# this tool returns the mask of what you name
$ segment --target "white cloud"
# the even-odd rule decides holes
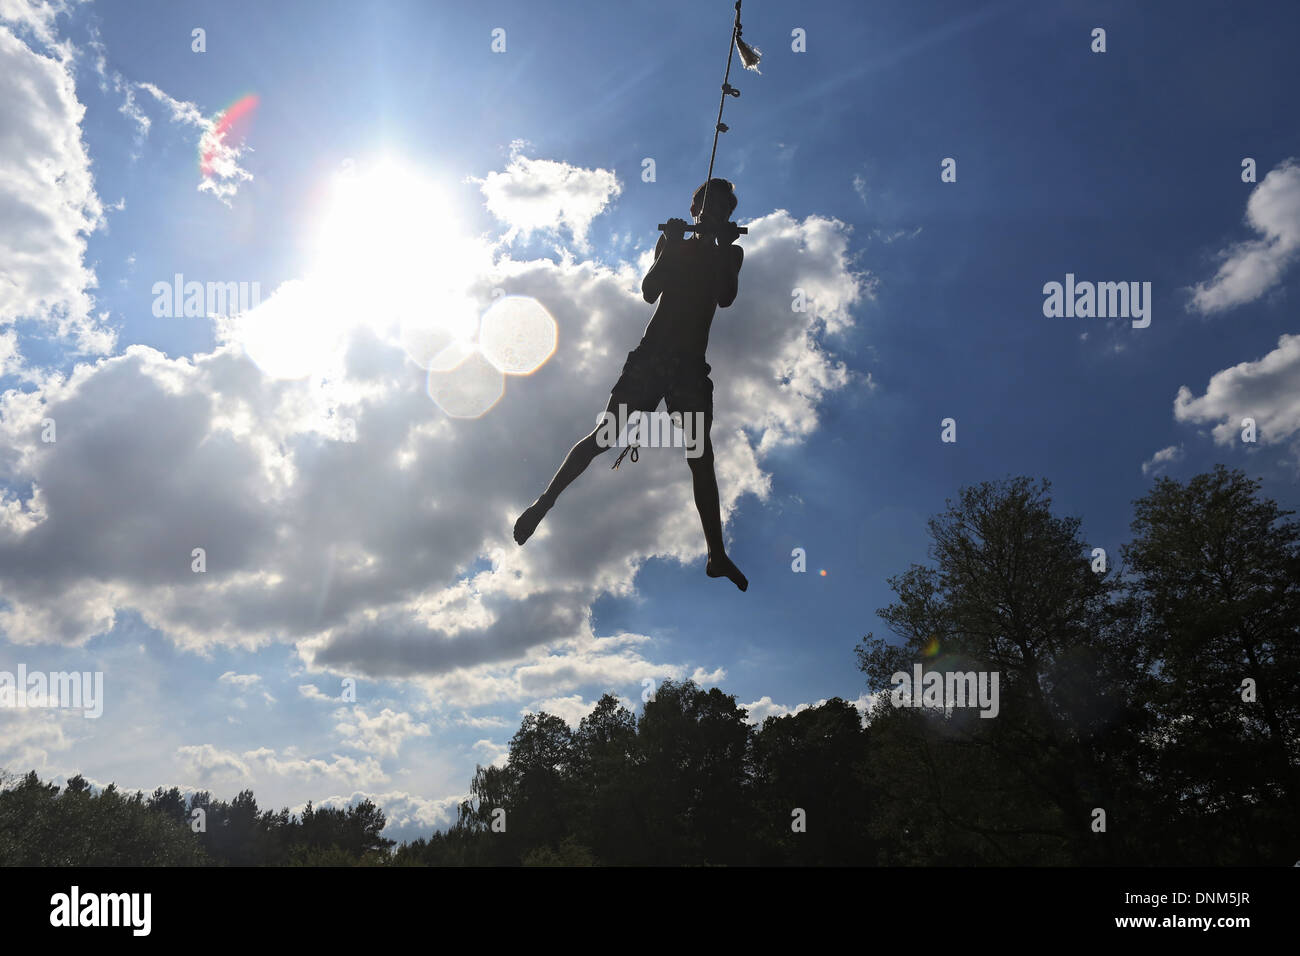
[[[357,786],[388,781],[388,776],[374,757],[354,758],[331,753],[330,759],[301,757],[288,751],[282,756],[272,749],[260,748],[242,755],[264,772],[293,779],[297,783],[304,783],[317,778],[327,781],[345,781]]]
[[[1280,444],[1300,432],[1300,335],[1281,335],[1276,348],[1257,361],[1242,363],[1215,373],[1211,377],[1204,395],[1195,396],[1187,386],[1180,387],[1174,403],[1175,419],[1180,422],[1203,423],[1216,422],[1211,434],[1219,445],[1230,445],[1239,441],[1245,417],[1253,418],[1256,424],[1258,442],[1263,445]]]
[[[582,718],[588,715],[595,707],[595,701],[589,702],[584,701],[581,695],[576,694],[565,697],[554,697],[537,701],[531,706],[520,710],[521,715],[532,713],[546,713],[560,717],[572,728],[576,728]]]
[[[135,97],[136,87],[116,73],[113,76],[114,89],[123,96],[123,101],[119,108],[119,112],[128,117],[137,126],[137,143],[141,142],[147,137],[152,126],[152,120],[144,112]]]
[[[563,229],[569,232],[579,250],[587,250],[586,235],[590,224],[622,190],[614,172],[602,169],[584,169],[554,160],[531,159],[520,154],[524,143],[517,141],[511,145],[511,158],[505,170],[490,172],[484,179],[470,178],[481,187],[488,211],[510,227],[502,240],[508,244],[518,236],[526,239],[534,231],[558,232]]]
[[[57,47],[56,19],[59,15],[67,13],[69,6],[62,0],[0,0],[0,22],[9,25],[14,31],[31,37],[37,44],[49,48]]]
[[[203,783],[216,779],[235,778],[240,779],[248,777],[251,771],[248,763],[232,752],[223,750],[210,744],[184,745],[177,748],[177,753],[184,763],[187,772]]]
[[[1169,446],[1156,452],[1151,459],[1142,464],[1142,472],[1144,476],[1161,473],[1166,466],[1179,460],[1183,457],[1183,450],[1181,446]]]
[[[234,684],[241,687],[249,687],[261,681],[260,675],[255,674],[241,675],[231,671],[227,671],[220,675],[219,681]]]
[[[21,375],[25,370],[25,363],[19,351],[16,331],[11,329],[0,332],[0,378],[9,375]]]
[[[227,142],[219,127],[219,115],[211,118],[206,117],[195,103],[178,100],[151,83],[145,82],[134,83],[124,82],[122,88],[126,97],[121,110],[138,124],[141,138],[149,133],[150,123],[134,99],[134,91],[143,91],[148,93],[167,110],[171,123],[192,128],[198,132],[198,150],[205,160],[202,166],[198,191],[210,193],[228,207],[242,183],[253,180],[253,175],[238,163],[247,147],[243,143]]]
[[[598,638],[591,634],[588,623],[583,622],[583,636],[540,644],[523,650],[520,657],[457,668],[418,681],[430,699],[459,706],[482,706],[510,700],[546,699],[555,700],[581,688],[596,688],[602,692],[618,687],[640,688],[645,677],[660,683],[666,679],[682,680],[688,675],[684,665],[652,661],[640,653],[635,647],[650,640],[640,635],[622,635]]]
[[[73,744],[76,736],[64,732],[67,727],[85,730],[85,719],[79,711],[40,708],[0,708],[0,767],[11,771],[44,770],[50,766],[51,752],[68,750]],[[70,717],[74,720],[72,724],[66,723]]]
[[[873,230],[872,235],[876,238],[881,239],[885,244],[890,244],[901,239],[911,239],[917,237],[921,232],[923,227],[918,226],[912,230],[900,229],[888,232],[880,229]]]
[[[791,708],[774,702],[770,696],[766,695],[755,701],[741,706],[749,713],[748,722],[752,724],[760,724],[769,716],[783,716],[792,712]]]
[[[631,596],[638,567],[653,557],[676,559],[703,572],[704,549],[687,469],[677,452],[652,448],[611,475],[605,455],[569,491],[524,549],[510,539],[511,522],[542,488],[574,440],[590,430],[649,310],[637,291],[647,264],[502,259],[461,278],[482,309],[497,285],[545,304],[559,327],[559,348],[533,376],[508,379],[503,400],[480,420],[451,422],[428,398],[425,377],[388,332],[359,325],[349,330],[329,379],[269,380],[235,340],[221,339],[213,352],[173,359],[140,344],[26,392],[0,395],[0,469],[14,489],[0,498],[0,631],[16,642],[78,644],[112,627],[119,610],[131,608],[178,645],[192,649],[290,642],[315,673],[412,681],[440,708],[468,708],[639,688],[642,678],[723,677],[717,660],[658,661],[643,634],[593,635],[591,605],[603,595]],[[714,319],[710,352],[716,411],[714,432],[724,525],[744,495],[769,496],[765,457],[814,433],[822,397],[857,380],[822,342],[853,325],[852,308],[870,295],[870,277],[852,268],[845,223],[815,216],[800,221],[781,209],[751,221],[738,301]],[[356,441],[330,440],[329,417],[355,420]],[[39,441],[41,420],[57,421],[58,448]],[[791,313],[790,289],[805,288],[810,311]],[[207,571],[192,573],[191,550],[206,548]],[[494,555],[490,569],[465,570]]]
[[[270,776],[291,778],[296,784],[305,785],[319,780],[356,786],[385,782],[388,778],[375,758],[368,756],[360,759],[332,754],[329,759],[301,757],[291,749],[281,754],[273,749],[264,747],[239,753],[209,744],[179,746],[176,750],[187,772],[205,786],[214,781],[236,781],[256,789],[257,778]]]
[[[1300,167],[1294,159],[1287,159],[1268,173],[1252,192],[1247,202],[1246,223],[1263,237],[1237,243],[1219,253],[1223,262],[1214,278],[1193,288],[1191,307],[1203,313],[1213,313],[1253,301],[1277,285],[1300,251]]]
[[[455,822],[460,802],[469,798],[468,794],[456,795],[437,798],[427,798],[404,791],[374,792],[358,790],[347,796],[331,796],[315,802],[316,807],[348,808],[369,799],[384,812],[386,823],[383,833],[385,837],[399,841],[410,841],[419,837],[428,837],[434,830],[443,828]],[[305,804],[290,809],[292,813],[300,816],[305,808]]]
[[[867,198],[867,191],[865,178],[859,174],[855,174],[852,179],[852,187],[865,206],[868,205]]]
[[[59,335],[71,338],[80,351],[102,355],[113,348],[114,333],[98,323],[92,313],[94,301],[89,292],[97,284],[93,271],[84,264],[87,236],[103,223],[103,207],[95,191],[90,160],[81,138],[80,124],[86,108],[77,101],[71,56],[47,56],[28,46],[13,31],[0,26],[0,163],[0,309],[0,327],[26,317],[53,325]],[[7,1],[0,8],[0,18],[25,25],[30,34],[52,43],[55,5],[27,7]]]
[[[227,671],[218,677],[219,682],[231,684],[238,688],[241,693],[252,689],[261,683],[261,676],[255,674],[241,675],[231,671]],[[268,704],[276,703],[276,699],[266,688],[259,688],[261,698]],[[244,710],[248,705],[241,697],[231,700],[232,705]]]
[[[498,743],[489,739],[480,739],[473,744],[471,750],[480,756],[484,765],[489,766],[504,767],[509,755],[509,745]]]
[[[490,715],[482,716],[474,716],[463,714],[456,721],[457,725],[470,727],[476,729],[503,729],[512,727],[511,722],[502,717]]]
[[[825,697],[812,704],[801,703],[791,707],[774,702],[770,696],[765,695],[752,703],[741,705],[748,713],[747,723],[760,726],[768,717],[783,717],[797,714],[805,710],[822,706],[829,701]],[[858,710],[864,725],[877,696],[863,693],[858,699],[849,702]]]
[[[382,756],[396,756],[405,740],[414,736],[430,736],[429,726],[418,723],[405,713],[401,713],[385,708],[373,717],[368,716],[362,707],[356,706],[350,709],[340,708],[334,716],[339,720],[334,729],[340,736],[342,744]]]
[[[697,667],[691,675],[691,680],[702,687],[708,687],[715,686],[723,681],[726,676],[725,668],[719,667],[710,672],[701,667]]]

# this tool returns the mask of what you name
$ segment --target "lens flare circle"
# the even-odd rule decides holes
[[[527,296],[510,295],[499,298],[484,314],[479,335],[479,346],[488,361],[505,374],[516,375],[530,375],[542,366],[556,350],[558,335],[556,323],[549,313],[537,300]]]
[[[482,417],[504,396],[505,375],[475,347],[470,354],[451,369],[445,371],[431,370],[427,378],[428,396],[450,417],[472,419]]]
[[[426,370],[449,371],[466,358],[474,349],[474,342],[479,326],[476,304],[469,297],[447,297],[437,315],[404,316],[400,328],[400,340],[407,357],[416,365]]]

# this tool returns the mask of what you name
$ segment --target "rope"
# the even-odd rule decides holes
[[[628,443],[620,453],[612,467],[611,470],[617,469],[623,460],[630,452],[631,456],[630,460],[635,464],[638,460],[638,447],[633,440]],[[629,425],[629,429],[628,434],[631,435],[635,432]],[[634,415],[639,416],[640,412],[633,412]],[[628,419],[630,424],[631,418]]]
[[[715,161],[719,135],[728,129],[721,121],[726,98],[733,89],[729,84],[729,72],[736,45],[736,40],[740,27],[741,0],[736,0],[735,7],[735,17],[729,45],[729,49],[720,102],[708,173],[706,180],[704,194],[701,204],[701,213],[705,207]]]

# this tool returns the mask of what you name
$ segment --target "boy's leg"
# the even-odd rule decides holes
[[[747,579],[725,552],[720,514],[720,503],[711,438],[712,412],[709,410],[695,413],[683,411],[684,416],[691,414],[696,433],[692,437],[697,447],[688,448],[688,462],[692,475],[695,504],[699,513],[708,550],[706,572],[709,577],[728,577],[742,592],[747,589]]]
[[[513,535],[518,544],[522,545],[531,536],[542,519],[555,503],[560,493],[580,475],[594,459],[606,450],[596,439],[601,428],[597,427],[572,447],[559,469],[544,492],[519,518],[514,527]],[[612,394],[605,410],[608,414],[618,415],[618,406],[625,398]]]

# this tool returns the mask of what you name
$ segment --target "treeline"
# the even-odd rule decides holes
[[[373,805],[290,816],[258,811],[249,791],[228,806],[209,801],[208,834],[191,835],[179,792],[89,797],[72,783],[61,797],[34,778],[0,794],[0,862],[131,862],[382,863],[401,865],[1219,865],[1295,863],[1300,850],[1300,529],[1241,472],[1220,467],[1183,484],[1163,477],[1135,506],[1130,543],[1105,556],[1081,538],[1079,519],[1054,515],[1047,483],[1020,477],[967,488],[930,522],[930,559],[889,580],[897,600],[878,612],[900,641],[891,645],[869,633],[857,648],[857,663],[876,698],[867,722],[841,698],[753,727],[732,695],[667,681],[636,716],[607,693],[576,729],[546,713],[525,716],[502,767],[478,767],[454,826],[394,849],[378,836],[385,818]],[[918,666],[927,672],[997,674],[997,706],[909,706],[893,677]]]
[[[252,792],[245,789],[231,802],[215,800],[205,791],[192,794],[188,800],[177,788],[157,789],[147,799],[142,792],[123,794],[112,783],[96,794],[81,775],[70,778],[64,788],[42,782],[34,771],[0,790],[0,865],[22,866],[361,865],[387,863],[394,841],[380,836],[386,822],[384,814],[369,800],[344,809],[307,805],[301,814],[291,815],[288,809],[259,811]]]
[[[930,522],[930,559],[889,580],[897,601],[878,612],[902,643],[889,644],[869,634],[857,648],[858,663],[877,698],[866,727],[842,699],[752,728],[732,696],[668,683],[636,719],[607,695],[574,732],[550,714],[527,717],[512,741],[507,766],[479,768],[454,828],[396,850],[397,860],[430,863],[600,862],[617,864],[1178,865],[1284,864],[1300,857],[1300,528],[1242,472],[1219,467],[1184,484],[1163,477],[1135,506],[1131,542],[1120,549],[1121,566],[1081,538],[1079,519],[1053,515],[1048,483],[1016,478],[967,488]],[[895,674],[912,674],[933,672],[997,674],[997,707],[911,707]]]

